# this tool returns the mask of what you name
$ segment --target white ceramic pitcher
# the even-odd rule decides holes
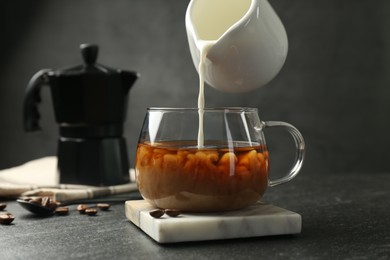
[[[275,77],[282,67],[286,59],[288,48],[287,34],[281,21],[267,0],[191,0],[187,9],[185,20],[190,50],[195,66],[199,71],[200,51],[205,42],[213,44],[207,54],[204,66],[205,70],[204,80],[211,86],[221,91],[228,92],[246,92],[263,86]]]

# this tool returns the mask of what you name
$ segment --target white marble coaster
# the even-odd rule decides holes
[[[169,217],[166,215],[158,219],[154,218],[149,215],[149,210],[155,209],[149,203],[143,200],[125,201],[125,209],[126,217],[156,241],[162,243],[209,240],[251,237],[276,235],[291,234],[296,234],[301,232],[301,215],[276,206],[259,202],[242,210],[217,213],[183,213],[177,217]]]

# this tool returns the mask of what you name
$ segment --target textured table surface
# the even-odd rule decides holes
[[[125,215],[125,208],[123,203],[113,205],[109,212],[100,212],[94,217],[81,215],[73,208],[68,216],[56,216],[45,218],[38,218],[26,213],[16,202],[8,201],[6,210],[14,214],[16,218],[11,226],[0,225],[0,259],[161,259],[243,259],[323,259],[390,259],[390,174],[367,174],[355,174],[301,175],[288,184],[269,189],[264,199],[268,202],[298,213],[302,216],[302,234],[294,235],[220,240],[165,244],[161,245],[156,242],[129,221]]]

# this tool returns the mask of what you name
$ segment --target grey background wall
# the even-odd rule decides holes
[[[306,174],[336,172],[379,172],[390,171],[389,157],[390,133],[390,2],[386,0],[371,1],[367,0],[322,1],[316,0],[269,0],[285,25],[289,38],[290,49],[286,63],[279,75],[265,87],[246,94],[225,94],[206,87],[206,106],[244,106],[259,107],[262,120],[283,120],[291,123],[301,130],[307,142],[307,156],[303,170]],[[100,46],[99,62],[108,66],[138,71],[142,75],[130,92],[128,115],[125,127],[131,163],[133,165],[137,139],[146,107],[151,106],[196,106],[198,87],[198,78],[189,54],[184,24],[184,16],[189,0],[81,0],[77,1],[51,0],[17,0],[0,2],[0,169],[14,166],[33,159],[56,154],[58,130],[54,118],[49,89],[44,89],[40,108],[42,132],[25,134],[22,127],[22,104],[26,85],[32,75],[41,68],[58,68],[81,63],[78,45],[85,42],[96,43]],[[272,168],[277,171],[287,168],[291,155],[287,137],[280,133],[266,131],[266,137],[271,150]]]

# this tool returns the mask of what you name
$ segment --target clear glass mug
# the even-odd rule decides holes
[[[212,212],[241,209],[254,203],[261,199],[267,187],[275,186],[289,181],[297,175],[302,166],[305,150],[305,145],[303,137],[295,127],[285,122],[273,121],[260,121],[257,108],[226,107],[200,110],[196,108],[148,108],[140,135],[136,157],[136,179],[139,190],[144,199],[156,207],[166,209],[177,209],[189,212]],[[294,139],[296,148],[296,158],[290,171],[283,177],[273,180],[269,179],[269,155],[266,145],[263,128],[280,127],[286,129]]]

